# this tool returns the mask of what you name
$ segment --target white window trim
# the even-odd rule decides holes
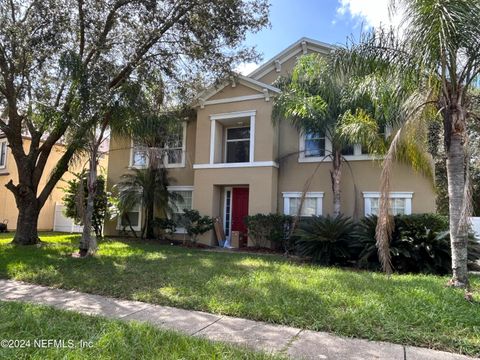
[[[215,169],[236,168],[244,168],[267,167],[272,167],[279,168],[279,163],[272,161],[258,161],[260,162],[237,163],[230,163],[198,164],[194,164],[193,169]]]
[[[133,230],[137,231],[141,231],[142,225],[142,218],[143,208],[141,204],[140,204],[138,208],[139,217],[137,226],[132,226]],[[119,216],[117,216],[117,225],[116,229],[119,230],[123,230],[124,228],[121,224],[121,217]],[[125,226],[125,230],[128,231],[130,231],[130,227],[129,226]],[[136,211],[131,211],[134,212]]]
[[[3,165],[0,165],[0,169],[6,169],[7,164],[8,150],[8,142],[6,138],[2,138],[4,139],[0,139],[0,146],[3,143],[5,143],[5,161]]]
[[[389,199],[400,198],[405,200],[405,215],[409,215],[412,214],[412,200],[414,192],[389,192]],[[381,197],[381,192],[363,192],[364,202],[364,216],[367,216],[371,215],[371,203],[370,199],[374,198],[376,199]]]
[[[194,198],[194,186],[167,186],[167,191],[171,192],[178,191],[191,191],[192,193],[192,209],[194,208],[193,204]],[[174,233],[175,234],[185,234],[187,233],[185,228],[183,228],[179,227],[178,229],[177,227]]]
[[[182,154],[181,163],[169,164],[164,159],[168,156],[166,153],[162,156],[163,158],[162,164],[166,168],[185,168],[186,148],[187,123],[183,123],[182,128]],[[134,151],[134,142],[131,138],[130,159],[129,164],[129,168],[144,169],[148,166],[146,165],[143,166],[133,165]],[[161,149],[168,150],[168,147]]]
[[[134,142],[132,138],[130,141],[130,153],[129,168],[143,169],[147,167],[147,165],[134,165],[135,143],[134,145]]]
[[[306,151],[305,144],[305,134],[306,133],[302,132],[299,135],[299,155],[298,162],[312,162],[331,161],[328,155],[331,154],[332,150],[332,145],[330,140],[327,134],[325,134],[325,154],[324,156],[314,157],[309,157],[305,156],[305,149]]]
[[[250,144],[249,163],[254,163],[254,156],[255,134],[255,124],[256,110],[250,110],[248,111],[243,111],[226,113],[214,114],[210,115],[211,124],[210,141],[210,149],[209,164],[214,165],[219,165],[214,162],[215,156],[216,121],[218,120],[231,119],[245,117],[250,117]],[[247,164],[245,163],[228,163],[231,164]],[[227,164],[226,162],[221,164]]]
[[[323,213],[323,202],[324,192],[309,192],[305,193],[305,198],[317,198],[317,203],[316,216],[321,216]],[[282,192],[282,193],[284,200],[284,214],[289,216],[290,212],[290,199],[293,198],[301,198],[303,193],[301,192]]]

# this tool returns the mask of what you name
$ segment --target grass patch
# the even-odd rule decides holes
[[[480,278],[472,276],[471,280],[477,302],[471,303],[464,300],[462,291],[445,287],[447,277],[420,275],[394,275],[390,279],[379,273],[363,272],[296,264],[277,256],[258,256],[247,254],[217,253],[146,243],[115,240],[102,242],[97,257],[79,260],[69,257],[78,244],[78,236],[44,234],[41,239],[48,245],[40,247],[15,247],[7,244],[9,239],[0,240],[0,277],[121,298],[242,317],[314,330],[328,331],[347,336],[427,347],[472,355],[480,355],[480,307],[479,300]]]
[[[203,339],[186,336],[176,332],[157,329],[150,325],[134,322],[125,322],[59,310],[50,307],[21,303],[0,301],[0,317],[3,321],[0,325],[0,339],[14,339],[23,340],[24,348],[12,348],[0,347],[0,359],[58,359],[62,358],[75,359],[133,359],[132,354],[139,359],[273,359],[273,356],[255,352],[245,349]],[[42,349],[38,340],[49,340],[64,340],[56,348],[53,344]],[[92,347],[80,347],[80,342],[87,343]]]

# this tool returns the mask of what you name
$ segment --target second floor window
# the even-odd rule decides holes
[[[133,144],[131,156],[131,166],[140,168],[148,166],[148,159],[151,153],[161,157],[161,162],[167,167],[179,167],[184,166],[185,148],[185,142],[186,130],[184,125],[180,130],[178,134],[174,134],[164,143],[155,148],[150,149],[146,146],[140,143],[134,142]]]
[[[226,162],[229,163],[240,163],[249,162],[250,156],[250,127],[240,127],[236,128],[226,128]]]
[[[7,147],[7,143],[6,139],[2,139],[1,141],[0,139],[0,168],[5,168],[6,166]]]
[[[145,167],[147,166],[147,162],[148,152],[146,147],[136,143],[133,144],[132,155],[132,166],[135,167]]]
[[[325,156],[325,149],[326,139],[324,133],[318,132],[320,133],[305,133],[305,144],[304,157],[318,157]]]

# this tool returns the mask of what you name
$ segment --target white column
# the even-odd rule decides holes
[[[250,151],[249,162],[252,163],[254,162],[255,134],[255,114],[252,114],[250,117]]]
[[[210,164],[212,164],[214,163],[215,155],[215,142],[216,124],[216,120],[211,120],[211,125],[210,144]]]

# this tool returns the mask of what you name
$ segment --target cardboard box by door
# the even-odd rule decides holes
[[[239,248],[240,246],[240,232],[238,231],[232,231],[231,234],[231,246],[234,248]]]

